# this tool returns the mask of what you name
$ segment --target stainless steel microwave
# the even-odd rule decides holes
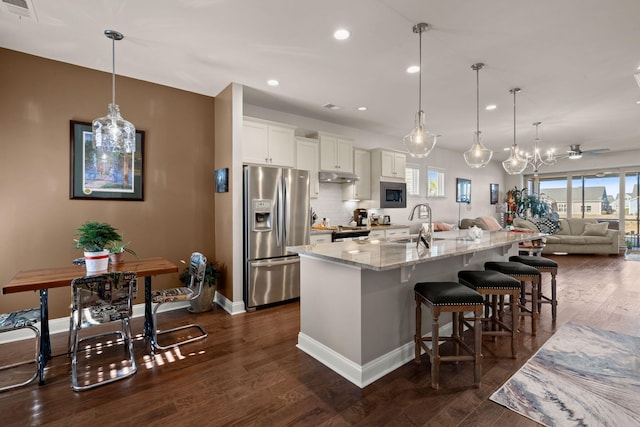
[[[381,181],[380,184],[380,208],[406,208],[406,183],[389,182]]]

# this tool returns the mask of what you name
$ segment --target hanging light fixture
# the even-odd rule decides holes
[[[513,103],[514,117],[514,131],[513,144],[511,148],[510,155],[508,159],[502,162],[503,167],[508,174],[512,175],[516,175],[522,173],[527,166],[527,162],[526,158],[522,157],[518,152],[516,141],[516,95],[520,92],[521,88],[513,88],[508,91],[513,94],[514,99]]]
[[[425,129],[425,115],[421,105],[422,79],[422,33],[430,29],[430,25],[426,23],[420,23],[413,26],[413,32],[419,34],[420,41],[419,46],[420,52],[419,56],[420,60],[419,79],[419,107],[415,117],[415,126],[411,133],[403,138],[403,142],[410,155],[417,158],[423,158],[429,155],[435,146],[438,135],[433,134]]]
[[[549,166],[554,164],[558,161],[554,156],[552,150],[549,150],[545,158],[540,154],[539,144],[540,140],[538,136],[538,127],[542,122],[536,122],[532,124],[536,127],[536,137],[534,141],[534,149],[533,154],[527,154],[527,162],[532,168],[534,172],[534,176],[538,176],[539,169],[543,166]]]
[[[108,106],[108,112],[107,116],[94,120],[92,124],[93,136],[95,146],[103,151],[112,152],[121,152],[130,153],[135,152],[136,146],[135,133],[136,135],[135,126],[121,117],[119,107],[115,102],[115,41],[123,40],[124,36],[120,33],[113,30],[105,30],[104,33],[106,37],[112,40],[112,101]]]
[[[484,146],[481,140],[481,133],[479,129],[479,113],[480,109],[479,104],[479,71],[484,67],[484,63],[476,63],[471,66],[472,69],[476,71],[476,84],[477,92],[476,90],[477,100],[477,124],[476,131],[474,135],[474,142],[470,149],[464,153],[464,158],[468,166],[472,168],[483,168],[488,164],[492,157],[493,151]]]

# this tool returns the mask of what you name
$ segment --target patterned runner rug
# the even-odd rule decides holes
[[[640,338],[571,323],[562,325],[528,362],[491,396],[490,400],[533,420],[547,426],[640,426]]]

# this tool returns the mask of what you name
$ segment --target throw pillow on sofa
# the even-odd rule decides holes
[[[541,233],[552,234],[556,232],[559,228],[558,223],[548,218],[534,218],[530,220],[536,225],[536,226]]]
[[[608,227],[607,221],[602,223],[586,223],[584,231],[581,235],[590,236],[606,236]]]

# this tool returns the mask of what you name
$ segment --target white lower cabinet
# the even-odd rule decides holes
[[[409,236],[410,232],[410,227],[401,227],[403,228],[383,229],[379,229],[371,230],[368,236],[369,239],[383,238],[396,237]]]
[[[313,244],[322,243],[327,243],[331,242],[331,236],[333,236],[329,233],[324,233],[326,234],[311,235],[310,238],[310,244],[315,245]]]
[[[396,237],[409,236],[410,232],[410,230],[407,226],[407,228],[399,228],[389,229],[385,230],[385,237],[389,238],[390,237]]]

